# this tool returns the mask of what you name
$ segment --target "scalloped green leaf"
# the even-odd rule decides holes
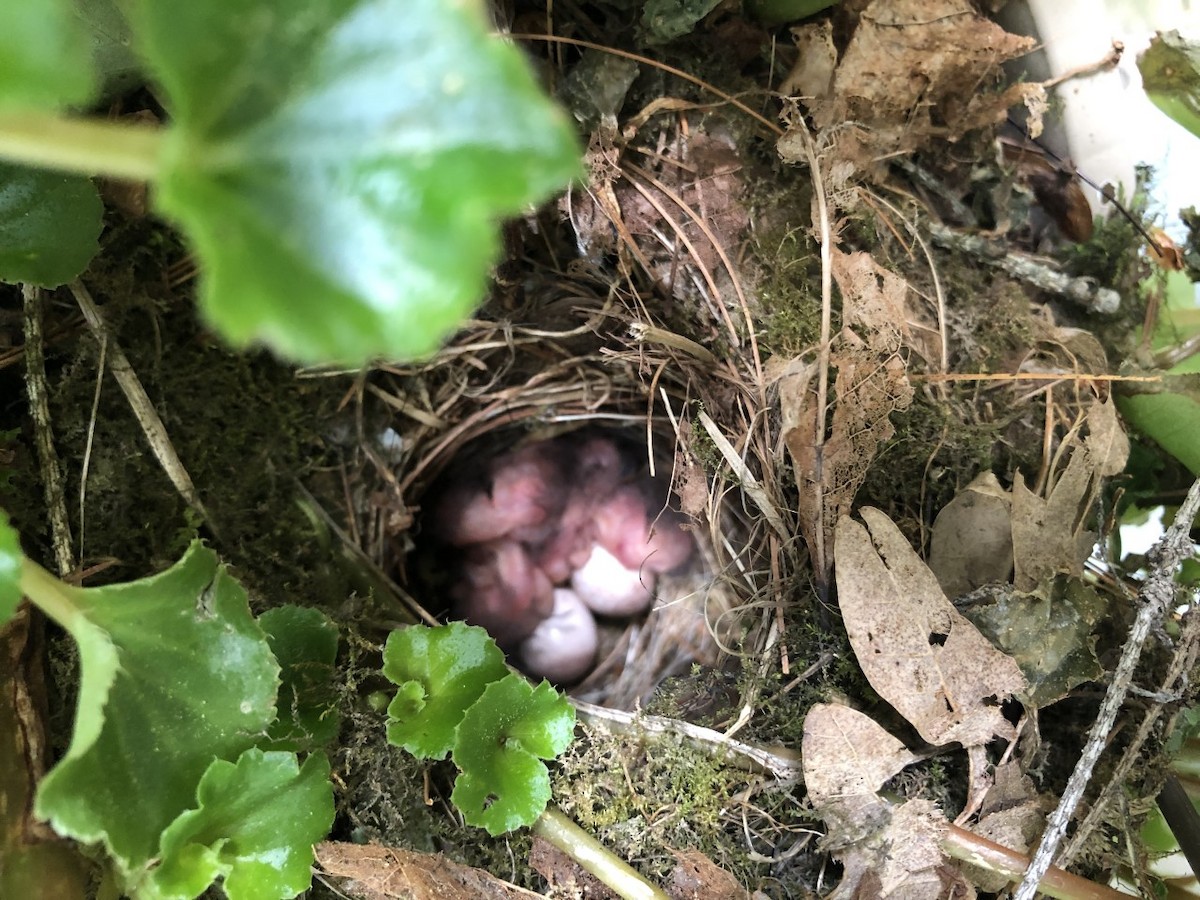
[[[211,0],[205,3],[171,4],[141,0],[132,15],[146,56],[159,74],[174,116],[159,185],[158,203],[192,238],[203,260],[200,303],[211,322],[237,344],[260,340],[293,359],[360,361],[376,356],[411,357],[430,354],[479,302],[498,249],[497,221],[545,197],[580,172],[580,154],[570,122],[543,94],[518,49],[490,35],[479,0],[311,0],[299,16],[290,0]]]
[[[419,758],[443,759],[455,744],[455,730],[465,714],[491,683],[509,675],[502,653],[484,629],[458,622],[439,627],[411,626],[391,633],[385,646],[383,674],[400,688],[388,707],[387,738],[390,743],[401,747]]]
[[[197,790],[197,807],[181,814],[163,834],[161,860],[138,895],[162,900],[192,900],[220,877],[225,894],[232,900],[274,900],[293,897],[310,886],[314,844],[327,835],[333,823],[334,809],[329,763],[323,752],[310,755],[301,768],[294,753],[249,749],[234,763],[216,759],[203,775]]]
[[[161,832],[194,803],[197,783],[214,759],[233,759],[253,744],[274,717],[279,670],[264,635],[250,614],[245,592],[218,563],[215,554],[196,541],[178,563],[162,573],[130,583],[89,589],[73,588],[56,581],[26,587],[33,602],[47,589],[57,594],[54,615],[78,643],[81,662],[80,696],[73,738],[66,754],[40,784],[33,811],[61,833],[85,843],[103,842],[127,878],[157,854]]]
[[[11,525],[5,512],[0,509],[0,626],[7,622],[15,612],[21,598],[20,579],[23,557],[17,532]]]
[[[38,109],[84,103],[94,91],[95,78],[92,70],[88,36],[75,15],[73,5],[67,0],[10,0],[0,4],[0,108],[26,107]]]
[[[288,605],[266,611],[257,620],[266,634],[270,648],[281,668],[281,683],[276,704],[279,716],[268,729],[268,740],[258,745],[263,750],[306,751],[328,745],[337,735],[341,721],[336,708],[337,697],[334,684],[334,668],[338,645],[338,628],[319,610]]]
[[[548,769],[541,760],[551,758],[562,752],[573,738],[575,718],[574,707],[545,680],[535,688],[515,674],[489,685],[477,702],[467,711],[458,728],[452,759],[462,771],[450,797],[469,824],[484,828],[493,836],[532,824],[545,809],[551,795]]]
[[[98,250],[98,239],[102,226],[103,207],[95,186],[86,178],[24,167],[0,162],[0,281],[13,283],[24,282],[46,287],[54,287],[78,277]]]

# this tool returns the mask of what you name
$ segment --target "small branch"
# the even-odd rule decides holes
[[[614,855],[598,841],[580,828],[556,808],[550,806],[532,826],[533,832],[572,858],[583,868],[610,888],[625,900],[667,900],[667,895],[644,878],[625,862]]]
[[[141,181],[153,181],[159,172],[165,131],[158,126],[65,118],[39,112],[24,111],[16,113],[0,114],[0,158],[35,167],[53,169],[83,175],[99,175]]]
[[[782,782],[797,782],[802,776],[802,764],[797,754],[791,755],[783,748],[770,749],[734,739],[715,730],[680,720],[610,709],[577,700],[572,700],[580,718],[588,724],[610,732],[633,733],[644,737],[671,734],[684,739],[690,747],[719,761],[750,772],[768,774]]]
[[[1106,315],[1116,313],[1120,306],[1120,296],[1115,290],[1098,286],[1084,277],[1071,277],[1053,269],[1025,254],[1010,251],[1001,244],[977,235],[959,232],[938,223],[929,223],[929,230],[933,241],[942,246],[961,252],[986,264],[1000,269],[1040,290],[1059,295],[1093,312]]]
[[[183,499],[201,516],[215,535],[215,525],[203,505],[187,471],[175,450],[165,426],[146,393],[121,346],[109,332],[105,321],[85,285],[78,279],[68,285],[94,335],[108,348],[110,368],[145,434],[155,457]]]
[[[1141,651],[1154,626],[1161,622],[1175,595],[1174,573],[1179,564],[1194,553],[1188,533],[1200,507],[1200,479],[1191,487],[1172,524],[1148,556],[1152,569],[1139,594],[1142,604],[1085,747],[1057,807],[1049,818],[1038,849],[1015,895],[1015,900],[1031,900],[1038,889],[1038,883],[1049,868],[1063,840],[1067,828],[1082,797],[1130,686]]]
[[[61,576],[66,576],[74,567],[74,561],[62,470],[54,445],[48,402],[48,388],[46,378],[42,329],[43,291],[36,287],[25,284],[22,289],[24,312],[25,382],[49,521],[56,568]]]
[[[1020,878],[1028,863],[1028,858],[1022,854],[954,825],[950,825],[941,842],[941,846],[948,856],[1008,877],[1015,881]],[[1124,900],[1128,895],[1051,866],[1036,888],[1045,895],[1063,900]]]

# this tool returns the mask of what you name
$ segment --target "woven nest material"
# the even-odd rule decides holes
[[[744,490],[748,479],[759,502],[786,509],[773,478],[774,463],[761,436],[761,406],[740,358],[718,359],[705,345],[713,345],[711,327],[688,325],[700,318],[687,304],[673,304],[677,314],[665,315],[630,282],[620,289],[586,276],[547,278],[544,272],[533,272],[521,306],[505,311],[495,299],[434,359],[416,368],[389,368],[375,390],[401,417],[402,461],[395,471],[394,495],[403,499],[404,508],[393,511],[390,544],[397,577],[426,611],[438,611],[440,598],[426,596],[419,570],[423,502],[445,471],[501,453],[524,440],[548,438],[583,428],[606,430],[642,447],[649,472],[670,481],[698,545],[701,563],[661,581],[652,613],[603,639],[597,668],[571,692],[580,699],[628,709],[645,700],[664,678],[687,671],[693,663],[716,667],[731,654],[758,652],[773,616],[748,615],[780,569],[764,518]],[[720,435],[745,435],[739,447],[729,445]],[[722,460],[713,477],[713,456],[732,455],[732,465]],[[712,433],[697,435],[696,421]]]

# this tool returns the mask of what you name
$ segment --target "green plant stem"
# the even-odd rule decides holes
[[[626,863],[615,856],[593,837],[581,829],[557,808],[549,807],[532,826],[533,832],[567,854],[581,866],[626,900],[667,900],[667,895],[660,889],[651,884]]]
[[[75,634],[73,628],[81,617],[80,612],[70,596],[73,588],[56,578],[46,570],[28,558],[23,559],[20,587],[23,594],[46,615],[70,633]]]
[[[158,174],[165,131],[159,126],[110,122],[101,120],[69,118],[33,111],[0,113],[0,157],[16,163],[86,175],[99,175],[141,181],[153,181]]]

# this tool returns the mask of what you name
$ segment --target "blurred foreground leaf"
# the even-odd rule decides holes
[[[37,108],[53,108],[86,102],[93,90],[94,84],[87,36],[77,20],[70,0],[9,0],[0,4],[0,108],[24,107]]]
[[[1148,48],[1138,59],[1138,67],[1142,75],[1143,86],[1149,99],[1165,113],[1200,138],[1200,43],[1183,39],[1177,30],[1155,35]]]
[[[0,627],[9,620],[14,613],[21,598],[21,591],[19,583],[23,556],[20,547],[18,534],[11,525],[6,514],[0,509]]]
[[[234,342],[262,341],[296,359],[362,361],[376,355],[416,357],[432,352],[482,299],[488,271],[498,251],[497,221],[546,196],[580,171],[576,141],[566,117],[545,98],[517,48],[489,35],[482,3],[438,0],[310,0],[299,15],[292,0],[210,0],[204,3],[174,4],[144,0],[134,6],[131,20],[174,113],[157,199],[163,211],[178,221],[197,246],[203,263],[200,301],[208,317]]]

